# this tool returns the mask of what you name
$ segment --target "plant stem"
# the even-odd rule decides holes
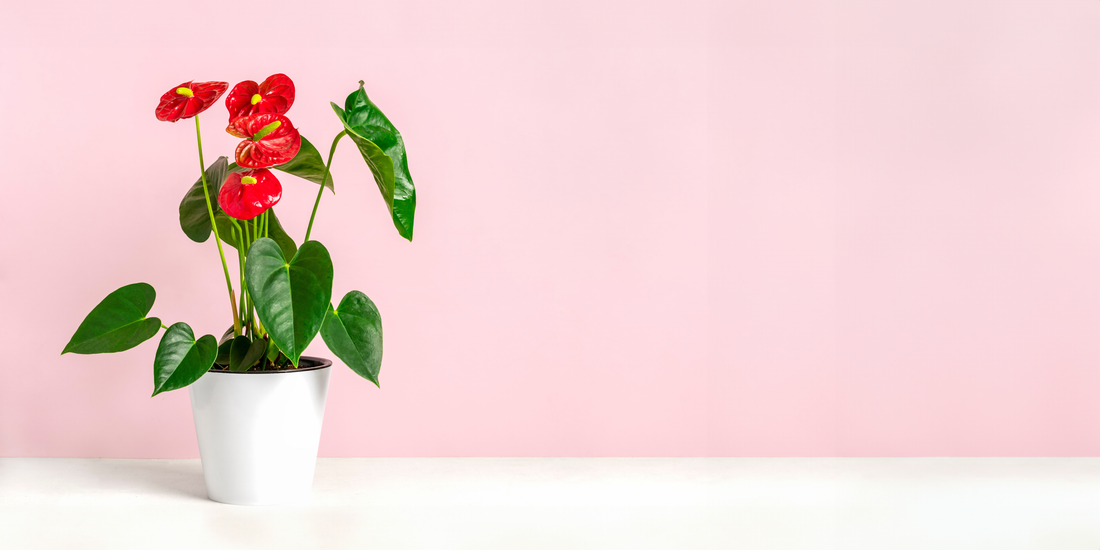
[[[232,285],[220,238],[216,224],[209,193],[208,186],[205,175],[205,164],[203,158],[201,139],[201,133],[198,115],[194,115],[200,165],[200,169],[201,179],[203,184],[204,196],[212,228],[222,264],[230,300],[234,322],[234,329],[235,335],[240,335],[241,329],[238,314],[235,294]]]
[[[244,311],[242,311],[243,319],[246,326],[251,330],[251,318],[252,304],[250,295],[246,286],[243,292],[246,298]],[[243,246],[244,254],[246,258],[252,243],[252,235],[249,230],[249,221],[245,220],[242,220],[243,231],[244,235],[244,242]],[[241,283],[246,285],[246,279]]]
[[[311,215],[304,242],[308,242],[314,220],[325,186],[324,184],[328,179],[331,164],[337,144],[341,138],[347,134],[346,130],[341,132],[334,138],[326,164],[324,173]]]

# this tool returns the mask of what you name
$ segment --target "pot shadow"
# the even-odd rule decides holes
[[[104,459],[97,464],[89,465],[88,474],[97,478],[98,484],[105,487],[119,488],[127,492],[146,494],[159,494],[170,497],[191,500],[200,500],[208,502],[201,464],[199,460],[157,459]]]

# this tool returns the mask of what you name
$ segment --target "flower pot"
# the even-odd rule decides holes
[[[312,357],[302,357],[298,369],[252,372],[209,371],[189,388],[202,466],[209,499],[223,503],[245,505],[264,505],[296,503],[308,499],[313,479],[328,387],[331,361]]]

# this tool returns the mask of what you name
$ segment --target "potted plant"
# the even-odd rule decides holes
[[[402,136],[365,93],[362,80],[341,106],[331,105],[343,128],[333,139],[326,161],[286,116],[295,99],[295,84],[285,75],[276,73],[262,82],[242,81],[230,90],[227,82],[185,82],[163,94],[155,112],[159,120],[170,122],[194,118],[201,176],[186,192],[179,208],[180,228],[192,241],[203,243],[213,233],[225,278],[232,322],[219,339],[209,333],[198,338],[186,322],[167,325],[150,315],[156,291],[147,283],[130,284],[112,292],[87,315],[61,354],[113,353],[131,349],[164,330],[153,362],[153,394],[189,387],[201,459],[210,499],[235,504],[277,504],[297,501],[308,495],[312,482],[327,391],[331,360],[301,355],[318,333],[332,353],[356,373],[377,385],[382,356],[382,326],[378,309],[364,293],[354,290],[332,305],[333,266],[326,246],[309,238],[324,189],[334,189],[330,168],[339,141],[348,136],[370,168],[400,236],[412,241],[416,194],[409,171]],[[319,186],[302,244],[286,233],[273,209],[282,196],[281,177],[290,174]],[[241,139],[231,164],[224,155],[208,166],[204,163],[198,115],[213,106],[224,93],[229,133]],[[226,251],[238,261],[231,273]],[[241,294],[234,292],[234,274]]]

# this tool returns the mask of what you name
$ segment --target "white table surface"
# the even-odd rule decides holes
[[[752,459],[592,459],[456,458],[320,459],[311,503],[285,507],[239,507],[207,501],[198,460],[38,459],[0,458],[0,547],[4,549],[205,549],[210,548],[323,549],[648,549],[985,549],[1100,550],[1100,458]]]

